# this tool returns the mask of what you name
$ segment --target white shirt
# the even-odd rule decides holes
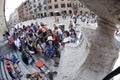
[[[43,51],[43,49],[45,49],[46,44],[45,43],[41,44],[41,47],[40,47],[40,44],[37,44],[37,47],[40,51]],[[41,47],[43,47],[41,48]],[[44,48],[42,49],[42,48]]]
[[[18,49],[21,45],[19,38],[16,38],[18,39],[14,41],[15,44]]]
[[[63,42],[66,42],[71,41],[71,38],[69,37],[65,37],[63,40]]]

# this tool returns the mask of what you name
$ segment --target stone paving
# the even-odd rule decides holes
[[[64,24],[66,29],[68,29],[69,23],[71,19],[72,22],[73,18],[72,20],[69,16],[65,19],[61,19],[63,18],[59,17],[59,23],[57,21],[56,23],[54,17],[50,17],[41,19],[31,20],[23,22],[21,23],[24,25],[30,25],[32,23],[36,23],[36,21],[39,25],[41,21],[42,22],[48,25],[48,27],[52,29],[54,27],[52,27],[54,24]],[[80,27],[79,25],[77,29],[80,29],[82,27],[86,28],[95,29],[97,28],[97,24],[88,24],[90,25],[83,23],[78,17],[77,22],[77,24],[80,24]]]

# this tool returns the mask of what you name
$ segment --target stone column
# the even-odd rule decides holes
[[[118,56],[119,49],[115,48],[114,41],[114,32],[116,28],[114,23],[111,22],[105,19],[101,18],[99,18],[98,21],[98,25],[99,27],[95,30],[85,29],[84,32],[88,40],[91,45],[92,46],[88,46],[89,50],[88,55],[84,55],[85,54],[87,53],[82,51],[81,51],[77,54],[82,54],[85,56],[83,57],[80,57],[79,55],[75,57],[75,55],[72,55],[72,56],[65,52],[64,55],[67,54],[66,56],[62,56],[62,63],[60,63],[60,68],[59,73],[58,71],[58,76],[61,76],[57,79],[62,80],[102,80],[102,78],[108,74],[111,71]],[[70,60],[65,60],[66,57],[71,57],[68,59],[72,59],[74,63],[70,67],[69,65],[71,64],[70,61],[73,62]],[[82,60],[81,58],[85,59],[83,63],[84,64],[78,65],[81,61]],[[69,69],[69,70],[66,74],[66,69]],[[75,51],[77,52],[80,49],[82,48],[78,48],[79,49]],[[68,65],[68,66],[64,67],[65,64]],[[77,67],[77,68],[73,66],[76,66],[77,65]],[[88,58],[84,58],[86,56]],[[69,68],[72,67],[71,70]],[[61,67],[62,64],[63,67]],[[59,74],[60,71],[61,74]],[[84,41],[83,44],[85,43]],[[85,49],[87,50],[86,47]],[[76,53],[71,53],[74,54]]]
[[[2,36],[5,30],[6,32],[7,29],[5,19],[5,0],[0,0],[0,42],[2,40],[3,36]]]
[[[98,21],[98,26],[99,26],[95,31],[91,31],[89,30],[84,32],[86,33],[90,43],[91,43],[90,51],[88,56],[86,60],[80,69],[80,73],[78,75],[74,80],[102,80],[102,78],[110,72],[113,68],[115,62],[118,56],[119,51],[120,50],[116,48],[114,42],[115,41],[114,36],[114,32],[116,28],[114,23],[111,22],[105,19],[101,18],[99,18]]]

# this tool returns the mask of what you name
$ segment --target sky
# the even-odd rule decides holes
[[[5,13],[7,22],[9,19],[9,17],[12,12],[14,12],[14,11],[21,3],[25,1],[26,0],[6,0]]]

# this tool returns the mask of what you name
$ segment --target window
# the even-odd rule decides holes
[[[36,6],[37,5],[34,5],[34,9]]]
[[[34,4],[36,1],[34,0]]]
[[[69,3],[68,2],[67,7],[71,7],[71,3]]]
[[[24,7],[27,8],[27,6]]]
[[[54,5],[54,8],[58,8],[58,5]]]
[[[65,4],[61,4],[61,8],[65,8]]]
[[[46,4],[46,1],[44,1],[43,4]]]
[[[48,9],[52,9],[52,6],[48,6]]]
[[[44,7],[44,10],[47,10],[47,7]]]
[[[41,8],[39,8],[39,11],[41,11]]]
[[[54,1],[57,2],[57,0]]]
[[[32,6],[30,6],[29,10],[33,9],[32,8]]]
[[[48,1],[51,3],[51,0]]]
[[[26,5],[26,2],[23,4]]]
[[[37,12],[37,9],[34,9],[34,12]]]
[[[31,12],[30,10],[30,14],[33,14],[32,10]]]

